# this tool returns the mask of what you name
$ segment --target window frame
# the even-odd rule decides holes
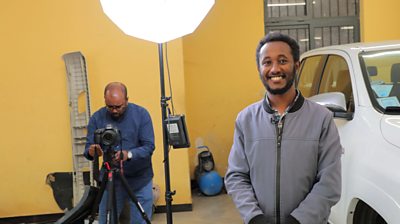
[[[356,0],[355,12],[355,16],[343,16],[321,17],[314,17],[313,4],[313,0],[305,0],[306,4],[306,12],[308,12],[306,16],[296,16],[274,17],[268,17],[268,0],[264,0],[264,24],[265,34],[273,30],[290,29],[290,27],[308,27],[308,50],[316,49],[315,32],[317,28],[334,27],[353,26],[354,28],[353,32],[354,38],[353,42],[360,42],[360,9],[360,0]],[[329,45],[324,45],[327,46],[332,45],[332,37]],[[340,35],[338,39],[340,42]]]

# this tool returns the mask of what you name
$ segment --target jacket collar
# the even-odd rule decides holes
[[[290,109],[287,111],[290,113],[292,113],[299,110],[302,106],[304,104],[304,100],[305,100],[300,91],[296,90],[297,94],[296,99],[295,97],[295,101],[290,107],[289,105]],[[263,107],[267,113],[272,114],[276,113],[275,112],[275,111],[270,105],[267,99],[267,94],[266,92],[263,102]]]

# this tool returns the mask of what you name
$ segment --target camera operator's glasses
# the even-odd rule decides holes
[[[120,110],[122,107],[123,109],[124,104],[120,104],[122,105],[106,105],[106,108],[110,110],[115,110],[113,109]]]

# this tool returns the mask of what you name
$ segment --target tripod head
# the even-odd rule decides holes
[[[105,149],[103,149],[103,163],[108,163],[112,165],[115,165],[116,162],[115,162],[117,158],[115,158],[116,154],[118,150],[114,149],[116,148],[109,147],[105,147]]]

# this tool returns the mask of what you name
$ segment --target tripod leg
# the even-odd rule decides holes
[[[115,187],[114,172],[112,169],[110,172],[109,170],[108,177],[107,190],[108,194],[107,207],[107,219],[109,224],[118,224],[118,213],[116,205],[116,198]]]
[[[119,173],[119,176],[123,185],[124,188],[128,194],[131,200],[132,200],[139,211],[141,215],[147,224],[151,224],[151,223],[148,217],[143,208],[130,188],[128,183],[126,179],[123,175],[124,174]]]
[[[101,184],[100,189],[95,199],[94,204],[92,208],[92,209],[89,220],[89,224],[92,224],[94,221],[97,210],[98,212],[99,204],[103,196],[107,183],[107,173],[105,173],[102,180]]]
[[[119,215],[118,220],[119,218],[119,223],[122,224],[130,224],[130,202],[129,200],[125,200],[123,204],[123,208]],[[126,198],[125,196],[124,198]]]

